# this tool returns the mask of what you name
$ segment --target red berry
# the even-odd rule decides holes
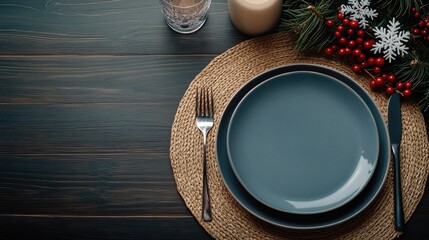
[[[364,69],[367,67],[367,63],[364,61],[360,63],[361,68]]]
[[[337,14],[337,18],[340,20],[342,20],[344,18],[344,14],[340,12],[340,13]]]
[[[375,74],[380,74],[381,72],[381,68],[379,67],[375,67],[373,70]]]
[[[348,35],[353,35],[354,34],[354,30],[352,29],[348,29],[347,31]]]
[[[377,87],[376,82],[375,80],[371,80],[370,83],[370,87],[372,88],[376,88]]]
[[[332,49],[335,53],[338,49],[337,44],[336,46],[335,44],[331,46]]]
[[[341,32],[345,30],[344,26],[340,25],[337,27],[337,31]]]
[[[425,26],[425,22],[424,21],[420,21],[418,24],[418,25],[420,28]]]
[[[334,52],[332,48],[329,47],[325,49],[325,53],[327,56],[331,56]]]
[[[325,24],[326,24],[327,28],[328,26],[329,28],[334,26],[334,21],[330,19],[328,20],[327,20]]]
[[[411,10],[411,12],[415,13],[417,11],[416,7],[412,7]]]
[[[421,13],[419,12],[415,12],[414,14],[414,18],[419,19],[421,17]]]
[[[410,97],[412,95],[411,90],[407,89],[406,88],[403,92],[403,96],[406,97]]]
[[[361,66],[357,65],[354,65],[352,68],[352,70],[356,73],[360,72],[361,70]]]
[[[426,29],[425,29],[421,31],[421,35],[426,36],[428,33]]]
[[[338,52],[339,55],[342,56],[346,55],[346,53],[345,48],[340,48]]]
[[[351,53],[351,49],[348,47],[346,47],[345,50],[347,55],[350,55]]]
[[[365,34],[364,30],[358,30],[357,35],[360,37],[364,37],[365,35]]]
[[[396,79],[395,75],[391,74],[389,76],[388,74],[387,80],[390,82],[394,82]]]
[[[381,77],[376,77],[375,82],[376,86],[381,87],[379,86],[383,86],[384,82],[384,79]]]
[[[414,28],[413,27],[412,32],[414,35],[419,35],[420,34],[420,30],[418,28]]]
[[[384,58],[380,57],[377,57],[375,60],[375,62],[376,66],[380,67],[384,65],[385,61]]]
[[[384,74],[381,75],[383,79],[387,80],[388,76],[388,75],[384,73]]]
[[[397,82],[396,87],[398,90],[402,90],[404,88],[404,84],[401,82]]]
[[[366,55],[363,53],[361,53],[358,58],[358,62],[365,62],[366,60]]]
[[[411,89],[412,87],[412,83],[410,82],[405,82],[404,87],[407,89]]]
[[[345,18],[342,22],[343,26],[348,26],[350,22],[351,21],[347,18]]]
[[[336,38],[340,38],[342,36],[341,32],[337,31],[334,33],[334,35]]]
[[[429,36],[427,36],[427,41],[429,41]]]
[[[367,60],[368,66],[374,66],[375,64],[375,58],[373,57],[369,57]]]
[[[345,45],[347,43],[347,39],[345,37],[341,37],[339,40],[339,42],[341,45]]]
[[[427,29],[428,27],[429,29],[429,21],[428,22],[427,21],[425,25]]]
[[[393,95],[391,94],[395,93],[395,89],[391,86],[388,86],[387,88],[386,86],[386,93],[389,95]]]
[[[352,55],[357,57],[361,54],[361,50],[359,49],[354,49],[352,54],[354,54]]]
[[[358,21],[354,20],[353,20],[351,21],[350,21],[349,25],[351,28],[355,28],[359,27],[359,25]]]
[[[354,40],[349,40],[348,45],[350,48],[354,48],[356,45],[356,41]]]
[[[366,41],[362,44],[364,44],[364,48],[367,49],[371,49],[373,45],[373,42],[371,41]]]
[[[364,41],[362,37],[357,37],[356,40],[357,45],[358,44],[362,44]]]
[[[429,18],[425,19],[424,18],[424,23],[429,23]]]

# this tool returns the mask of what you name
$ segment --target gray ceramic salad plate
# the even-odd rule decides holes
[[[261,83],[246,94],[235,108],[229,123],[227,135],[227,153],[233,170],[243,187],[256,199],[268,206],[280,211],[299,214],[312,214],[326,212],[342,206],[358,195],[366,186],[375,170],[379,152],[377,127],[371,112],[365,103],[349,86],[331,76],[309,71],[296,71],[277,75]]]
[[[366,91],[355,82],[345,75],[322,66],[306,64],[298,64],[296,65],[289,65],[268,71],[256,77],[243,86],[232,98],[226,108],[220,120],[218,132],[216,138],[216,153],[219,169],[225,184],[232,196],[250,213],[256,217],[277,226],[298,229],[314,229],[332,226],[346,221],[354,217],[366,209],[374,200],[377,196],[385,182],[389,167],[390,152],[388,135],[385,123],[381,114],[376,105]],[[245,189],[236,176],[230,163],[227,150],[227,136],[228,128],[233,113],[239,103],[247,93],[260,84],[271,78],[282,74],[302,71],[307,71],[325,75],[335,78],[350,87],[367,105],[376,123],[379,140],[378,144],[379,148],[378,159],[377,165],[373,174],[366,186],[359,194],[350,201],[337,208],[327,212],[312,214],[297,214],[280,211],[267,206],[256,199]]]

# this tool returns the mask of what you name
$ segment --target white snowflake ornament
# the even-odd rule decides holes
[[[395,59],[398,54],[402,56],[407,53],[408,48],[405,44],[410,39],[410,33],[407,31],[400,31],[400,26],[399,28],[400,23],[393,18],[389,23],[387,29],[383,27],[378,28],[378,27],[374,28],[374,32],[376,39],[377,37],[377,42],[373,46],[371,50],[375,53],[384,52],[384,58],[390,62]]]
[[[369,0],[348,0],[348,5],[341,5],[340,9],[341,13],[346,14],[350,14],[349,19],[358,21],[360,26],[364,29],[368,26],[368,18],[372,19],[378,16],[378,14],[375,9],[371,9],[369,8],[370,2]]]

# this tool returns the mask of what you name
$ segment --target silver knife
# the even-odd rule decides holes
[[[400,145],[402,133],[402,124],[400,102],[400,94],[396,93],[390,96],[388,107],[388,126],[391,146],[394,158],[394,205],[395,225],[395,229],[399,231],[403,230],[405,226],[405,222],[404,217],[402,199],[401,183],[400,168]]]

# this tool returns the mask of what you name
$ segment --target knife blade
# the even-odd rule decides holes
[[[403,230],[405,225],[402,200],[401,180],[400,171],[400,147],[402,132],[402,124],[400,100],[400,96],[397,92],[390,97],[388,105],[388,127],[391,146],[394,158],[394,205],[395,225],[395,229],[399,231]]]

